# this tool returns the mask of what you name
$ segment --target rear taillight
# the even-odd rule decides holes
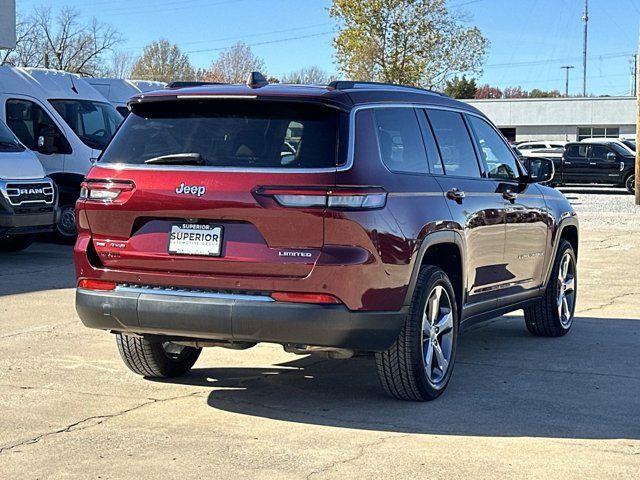
[[[340,302],[338,299],[331,295],[326,294],[306,293],[282,292],[275,292],[270,295],[274,300],[282,302],[302,303],[323,304],[339,304]]]
[[[78,288],[93,290],[109,291],[114,290],[118,285],[114,282],[91,279],[81,279],[78,283]]]
[[[383,208],[386,203],[387,192],[379,187],[348,188],[344,187],[311,187],[307,188],[301,187],[261,187],[254,191],[256,195],[273,198],[279,204],[286,207],[309,208],[317,207],[322,208],[358,210],[359,209],[374,209]]]
[[[112,202],[117,199],[121,199],[123,193],[132,191],[135,188],[133,182],[128,181],[88,180],[81,184],[80,198],[84,200],[88,200],[100,202]]]

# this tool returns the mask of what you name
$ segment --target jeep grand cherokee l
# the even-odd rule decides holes
[[[242,349],[273,341],[293,353],[324,353],[343,358],[358,353],[373,353],[383,389],[396,398],[425,401],[439,396],[451,379],[460,327],[523,308],[527,329],[537,336],[561,336],[571,329],[576,299],[576,260],[579,226],[574,212],[562,193],[535,183],[550,180],[554,169],[540,160],[538,179],[526,172],[496,128],[475,108],[436,93],[408,87],[337,81],[325,87],[251,84],[245,85],[213,85],[167,90],[141,95],[130,102],[130,114],[85,180],[77,207],[79,237],[75,246],[78,314],[86,326],[114,332],[121,355],[130,370],[147,377],[172,377],[188,372],[206,345]]]

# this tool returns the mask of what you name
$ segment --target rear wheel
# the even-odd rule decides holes
[[[635,194],[635,175],[631,174],[627,179],[625,183],[625,187],[628,191],[629,193],[634,194]]]
[[[410,309],[399,337],[389,350],[376,354],[377,373],[382,386],[389,395],[403,400],[426,401],[437,398],[445,389],[450,379],[455,360],[458,332],[458,314],[453,287],[445,272],[436,267],[428,266],[421,269]]]
[[[135,373],[150,378],[167,378],[181,376],[190,370],[201,353],[201,348],[185,346],[166,341],[152,341],[142,338],[124,335],[117,333],[116,338],[119,351],[126,366]]]
[[[572,326],[576,302],[577,288],[577,273],[575,253],[571,244],[565,240],[561,240],[555,260],[550,280],[543,297],[539,302],[529,307],[525,308],[524,313],[525,322],[528,329],[535,336],[557,337],[565,335]]]
[[[20,251],[26,249],[33,243],[35,239],[35,235],[31,234],[21,235],[12,236],[0,237],[0,251],[11,252]]]

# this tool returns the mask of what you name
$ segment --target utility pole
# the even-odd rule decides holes
[[[573,66],[563,66],[560,68],[565,69],[566,73],[565,88],[565,97],[568,97],[569,95],[569,73],[570,69],[576,68]]]
[[[635,86],[636,92],[640,92],[640,39],[636,56],[636,88]],[[640,95],[636,95],[637,110],[636,123],[636,142],[639,138],[640,128]],[[635,177],[636,181],[640,176],[640,150],[636,148]],[[635,185],[638,183],[634,184],[635,192],[635,204],[640,206],[640,190]]]
[[[631,72],[632,76],[631,91],[631,96],[636,96],[637,94],[637,84],[638,78],[637,80],[638,62],[638,57],[637,55],[633,55],[630,63],[632,68]]]
[[[586,86],[587,80],[587,48],[588,26],[588,19],[589,21],[588,12],[588,0],[585,0],[584,11],[582,19],[584,23],[583,53],[583,96],[586,97],[587,95],[587,90]]]

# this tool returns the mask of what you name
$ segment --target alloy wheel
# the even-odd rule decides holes
[[[574,257],[567,251],[563,256],[560,265],[558,277],[558,289],[557,304],[559,317],[562,324],[566,329],[571,323],[573,318],[576,293],[576,279],[575,275],[576,271]]]
[[[451,299],[445,288],[436,284],[429,294],[423,316],[422,327],[422,349],[426,374],[430,382],[436,386],[444,381],[451,363],[454,338],[454,323]]]

